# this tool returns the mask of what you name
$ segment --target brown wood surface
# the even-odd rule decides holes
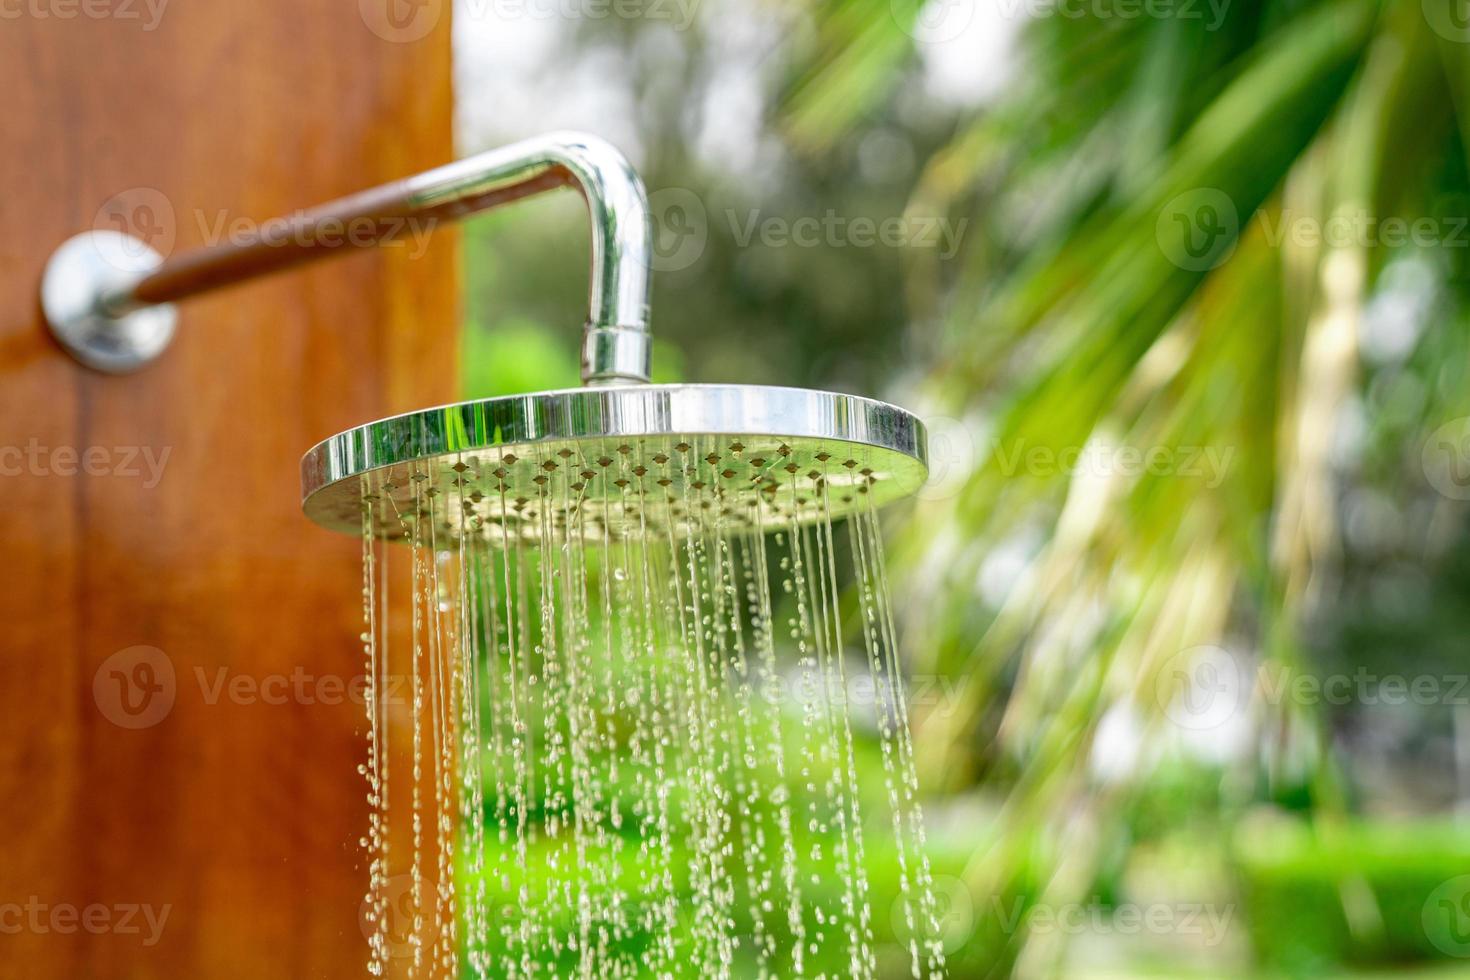
[[[353,0],[173,0],[147,30],[156,2],[26,0],[0,18],[0,92],[5,93],[0,158],[0,530],[0,977],[360,977],[367,954],[358,911],[366,878],[356,841],[366,828],[360,707],[332,692],[362,671],[359,543],[314,528],[299,513],[297,459],[318,438],[371,418],[454,397],[455,236],[440,230],[422,258],[401,247],[355,255],[188,302],[175,343],[161,362],[129,378],[107,378],[78,367],[44,333],[35,304],[44,258],[63,239],[98,222],[99,208],[123,190],[128,219],[163,229],[161,244],[180,249],[203,243],[218,219],[265,219],[451,160],[448,5],[429,0],[434,29],[411,43],[385,41],[366,26],[372,3]],[[140,681],[138,645],[158,649],[173,707],[145,728],[117,725],[110,686]],[[129,446],[168,455],[155,485],[141,455],[124,465]],[[126,908],[146,905],[169,914],[152,946],[148,921]],[[71,474],[65,449],[93,453],[95,475]]]

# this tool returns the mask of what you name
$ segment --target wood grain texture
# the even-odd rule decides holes
[[[187,303],[176,342],[160,363],[123,379],[82,370],[50,340],[37,315],[36,290],[46,255],[67,236],[109,220],[102,206],[123,191],[123,215],[176,249],[203,243],[229,220],[266,219],[452,159],[448,5],[405,6],[437,17],[425,37],[394,43],[373,33],[357,0],[74,4],[39,0],[0,21],[0,88],[7,96],[0,162],[0,842],[0,978],[360,977],[367,954],[358,916],[365,875],[356,841],[366,827],[360,710],[339,688],[362,671],[359,545],[310,526],[298,508],[297,459],[314,441],[357,422],[454,398],[457,303],[455,236],[440,230],[422,257],[403,247],[343,258]],[[144,661],[174,703],[144,728],[108,698],[130,689],[146,714]],[[120,926],[129,906],[168,912],[157,936],[141,912]],[[92,454],[93,475],[67,466],[67,449]]]

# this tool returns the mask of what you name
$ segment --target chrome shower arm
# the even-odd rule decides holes
[[[176,301],[353,248],[377,246],[404,233],[409,219],[430,222],[453,220],[559,187],[576,187],[586,200],[591,221],[591,266],[588,316],[582,347],[583,383],[647,382],[650,362],[649,305],[652,232],[644,186],[625,157],[606,141],[586,134],[558,132],[498,148],[263,224],[230,242],[199,248],[165,259],[139,240],[110,231],[85,232],[63,244],[49,262],[42,288],[42,305],[53,333],[80,361],[101,370],[120,373],[141,367],[162,352],[173,334]]]

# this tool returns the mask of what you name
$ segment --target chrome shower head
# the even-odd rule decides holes
[[[890,404],[849,395],[784,387],[674,384],[573,389],[469,402],[392,417],[345,431],[312,447],[302,460],[303,508],[309,518],[328,529],[357,534],[368,528],[376,537],[407,538],[427,520],[449,537],[481,536],[494,543],[554,537],[593,541],[684,532],[696,527],[728,533],[840,516],[859,508],[877,507],[914,491],[927,475],[924,428],[915,416]]]
[[[645,190],[629,162],[607,142],[584,133],[554,133],[485,153],[307,210],[285,221],[292,235],[226,243],[164,259],[133,239],[102,232],[83,233],[61,246],[49,262],[41,300],[53,333],[81,362],[110,373],[135,370],[162,353],[172,336],[178,300],[337,252],[333,244],[377,244],[400,233],[406,217],[454,219],[553,189],[574,186],[587,202],[592,228],[592,271],[581,368],[586,388],[469,402],[383,419],[331,436],[302,459],[303,509],[312,520],[333,530],[360,532],[365,499],[374,535],[393,539],[433,514],[456,533],[470,530],[501,541],[553,532],[588,540],[710,522],[729,528],[808,520],[887,502],[915,489],[926,475],[924,429],[914,416],[889,404],[847,395],[765,386],[647,384],[651,354],[649,311],[652,228]],[[364,222],[375,234],[342,238],[325,230]],[[135,256],[127,263],[106,260],[113,252]]]

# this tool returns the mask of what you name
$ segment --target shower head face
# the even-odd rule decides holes
[[[394,539],[410,537],[427,522],[449,538],[473,534],[497,544],[571,538],[587,542],[686,533],[695,528],[725,534],[819,520],[889,503],[914,491],[927,477],[924,428],[914,415],[893,405],[861,397],[795,388],[735,385],[641,385],[566,390],[461,403],[388,418],[340,433],[314,446],[302,459],[303,509],[310,519],[331,530]]]

